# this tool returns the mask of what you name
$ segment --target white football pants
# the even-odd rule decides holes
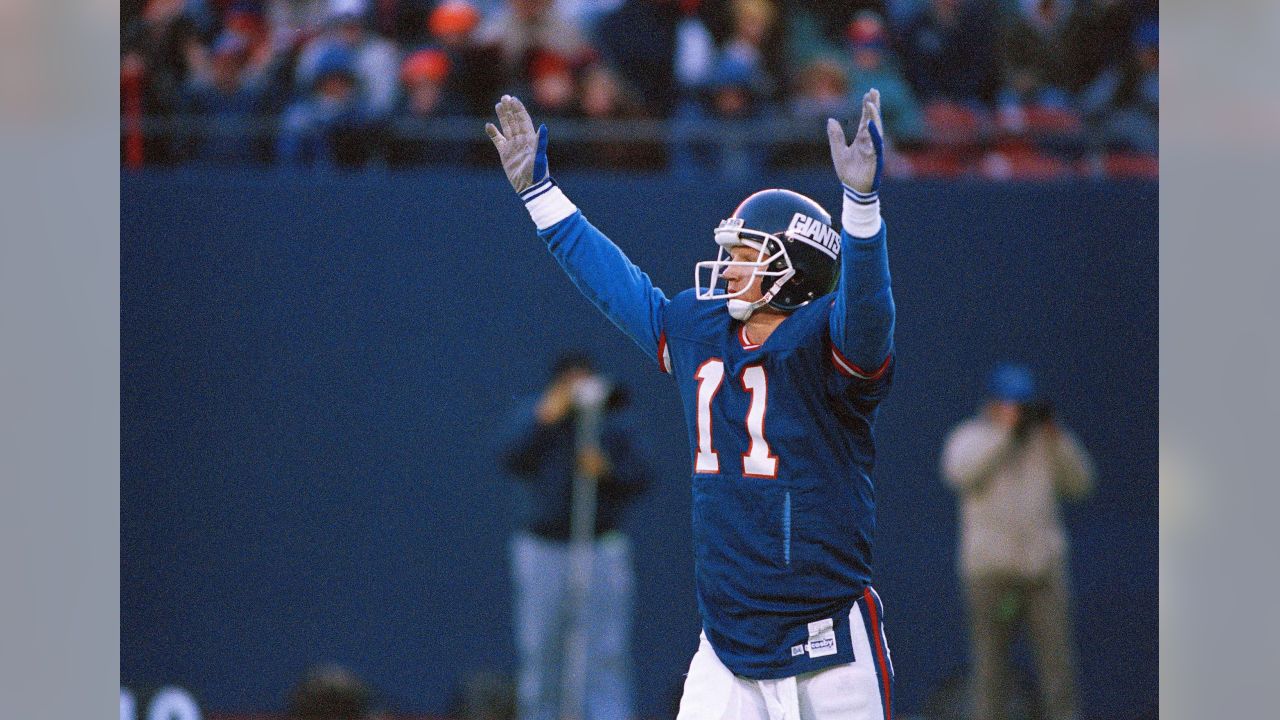
[[[851,610],[849,624],[855,661],[816,672],[775,680],[754,680],[735,675],[719,660],[703,632],[699,647],[692,660],[684,687],[677,720],[891,720],[892,668],[886,637],[880,624],[881,609],[873,590],[869,589]]]

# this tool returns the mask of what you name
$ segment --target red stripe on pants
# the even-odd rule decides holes
[[[874,644],[881,677],[885,720],[892,720],[891,713],[890,677],[885,659],[885,655],[881,638],[880,625],[876,603],[870,589],[866,588],[864,592],[864,598],[869,611],[872,626],[870,630],[874,638]]]

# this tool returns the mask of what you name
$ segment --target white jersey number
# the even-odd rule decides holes
[[[724,365],[721,360],[713,359],[705,362],[699,367],[695,375],[699,382],[697,408],[698,450],[695,463],[695,473],[719,473],[718,456],[712,445],[712,423],[710,409],[711,401],[722,383],[724,374]]]
[[[764,367],[760,365],[751,365],[743,369],[741,380],[743,388],[752,395],[746,418],[746,426],[750,439],[749,450],[742,456],[744,476],[773,478],[777,476],[778,458],[772,455],[767,441],[764,436],[764,423],[767,407],[767,377]],[[718,359],[712,359],[703,363],[694,375],[699,381],[697,396],[697,419],[698,449],[695,460],[695,473],[719,473],[719,458],[712,445],[712,427],[711,404],[724,379],[724,362]]]

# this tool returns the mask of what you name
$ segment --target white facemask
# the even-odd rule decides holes
[[[726,300],[728,313],[736,320],[744,321],[759,308],[765,306],[795,273],[783,243],[775,235],[742,229],[742,219],[732,217],[722,222],[715,232],[715,240],[719,248],[717,260],[698,262],[695,267],[695,297],[699,300]],[[733,267],[751,268],[751,275],[738,291],[729,292],[720,288],[724,270]],[[762,298],[753,302],[740,299],[752,286],[757,278],[765,279],[779,278]],[[740,246],[756,249],[756,260],[746,261],[733,260],[730,250]],[[769,266],[782,259],[782,269],[770,271]]]

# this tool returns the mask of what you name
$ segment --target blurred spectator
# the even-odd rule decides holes
[[[328,15],[331,0],[266,0],[266,15],[269,25],[277,35],[276,41],[288,44],[300,40],[308,40],[321,32]]]
[[[703,21],[697,14],[698,0],[689,0],[681,3],[681,16],[676,27],[675,45],[673,54],[675,77],[681,88],[682,95],[690,95],[696,93],[707,83],[713,70],[717,51],[714,39]]]
[[[441,50],[430,48],[414,52],[406,58],[401,67],[400,80],[404,87],[404,107],[413,117],[426,118],[450,113],[447,106],[442,107],[444,95],[445,82],[450,72],[450,62],[446,54]]]
[[[1071,93],[1078,93],[1092,81],[1106,68],[1120,64],[1129,51],[1131,38],[1140,17],[1157,15],[1158,0],[1074,0],[1074,6],[1064,30],[1064,40],[1066,47],[1066,86]]]
[[[262,14],[260,2],[247,2],[243,0],[234,0],[224,15],[222,23],[224,30],[239,34],[248,40],[250,53],[266,52],[275,42],[266,17]]]
[[[390,39],[401,47],[415,47],[427,41],[428,19],[434,8],[440,4],[437,0],[369,0],[369,24],[372,30],[383,37]]]
[[[472,115],[484,115],[491,111],[495,98],[500,95],[504,82],[500,59],[496,48],[484,48],[473,41],[481,16],[479,10],[468,0],[443,0],[431,12],[427,22],[430,36],[446,52],[451,68],[447,85],[448,103],[462,103],[459,108],[449,108],[450,113],[456,112]]]
[[[1067,0],[1018,0],[1018,11],[1006,17],[1001,30],[1002,85],[999,100],[1002,110],[1019,109],[1028,106],[1063,108],[1068,107],[1065,32],[1070,7]]]
[[[775,7],[765,0],[742,0],[733,6],[736,20],[733,36],[716,56],[710,72],[702,86],[682,103],[676,125],[677,135],[672,148],[673,169],[679,174],[692,174],[714,169],[725,175],[743,177],[760,172],[770,149],[760,145],[743,123],[767,117],[772,109],[768,101],[776,86],[764,67],[762,45],[774,18]],[[683,139],[683,133],[699,134],[712,127],[717,128],[718,144]]]
[[[586,38],[593,44],[598,38],[597,32],[599,23],[602,18],[618,10],[623,5],[625,0],[557,0],[557,5],[571,23],[582,29]]]
[[[660,143],[632,139],[610,133],[598,140],[589,138],[569,146],[564,158],[557,152],[557,165],[561,167],[586,167],[602,169],[643,169],[654,170],[664,168],[666,161],[666,154]],[[625,84],[617,72],[604,63],[594,63],[583,70],[580,81],[579,115],[588,120],[633,120],[643,117],[643,111],[634,94]]]
[[[790,114],[798,119],[824,123],[827,118],[847,119],[860,107],[850,94],[847,76],[841,64],[833,60],[819,58],[804,66],[797,77],[795,91],[788,105]]]
[[[553,52],[543,50],[534,52],[528,64],[528,77],[530,106],[534,114],[549,118],[570,116],[577,108],[577,90],[572,66],[568,58]]]
[[[245,162],[255,159],[254,142],[258,134],[252,127],[252,122],[259,117],[269,85],[269,69],[274,56],[270,45],[264,43],[254,47],[252,39],[239,32],[227,30],[217,39],[212,47],[210,65],[193,73],[189,82],[190,108],[204,116],[204,130],[195,147],[195,157],[200,160],[226,163]]]
[[[507,0],[499,9],[482,22],[476,33],[475,42],[480,45],[494,47],[499,53],[507,79],[526,84],[530,79],[531,62],[541,54],[550,53],[574,63],[580,62],[589,49],[582,30],[558,10],[553,0]]]
[[[679,24],[693,17],[701,0],[629,0],[617,11],[601,19],[597,29],[600,51],[627,83],[637,91],[648,116],[669,117],[675,112],[680,95],[676,80],[676,66],[685,67],[688,62],[677,57],[677,26],[681,27],[681,37],[688,39],[688,32],[696,34],[700,32],[697,24]],[[700,54],[706,50],[705,38],[692,37],[699,46],[692,51],[698,54],[692,61],[707,71],[712,61]],[[687,57],[687,51],[682,50],[681,55]]]
[[[791,67],[802,67],[821,57],[829,57],[839,54],[849,23],[862,11],[870,11],[879,17],[884,17],[886,3],[882,0],[847,0],[843,2],[831,2],[827,0],[789,0],[784,5],[787,11],[787,53]]]
[[[837,55],[837,46],[825,32],[817,16],[806,8],[798,8],[791,15],[786,43],[789,63],[792,67],[805,67],[817,60]]]
[[[442,49],[426,48],[410,54],[401,65],[400,79],[404,90],[403,97],[396,116],[396,124],[388,145],[388,166],[401,167],[425,164],[456,163],[462,159],[464,143],[448,139],[436,140],[429,137],[423,123],[433,119],[461,114],[461,104],[449,97],[448,80],[451,73],[450,59]]]
[[[708,105],[710,113],[714,118],[721,120],[742,120],[759,117],[764,109],[760,89],[768,85],[757,68],[748,58],[724,53],[717,63],[709,84],[709,98]]]
[[[1159,75],[1158,23],[1153,17],[1140,23],[1134,32],[1132,53],[1120,63],[1105,70],[1081,93],[1080,105],[1098,144],[1109,150],[1154,154],[1158,153]]]
[[[353,73],[358,81],[358,90],[362,95],[366,114],[373,117],[382,117],[390,114],[397,99],[397,78],[399,66],[399,53],[394,44],[370,30],[366,22],[367,0],[330,0],[325,19],[324,31],[302,50],[296,70],[296,82],[300,88],[311,87],[317,78],[320,59],[338,48],[350,54]]]
[[[881,97],[881,109],[886,135],[892,144],[917,143],[925,139],[926,131],[923,111],[915,94],[903,75],[889,46],[888,32],[882,17],[873,11],[865,10],[856,14],[846,30],[849,65],[851,115],[845,116],[851,120],[858,119],[860,98],[872,88],[878,89]]]
[[[765,67],[763,48],[765,40],[775,22],[776,8],[767,0],[735,0],[733,5],[734,31],[720,52],[711,78],[709,107],[712,115],[721,120],[747,119],[760,116],[774,93],[776,83]]]
[[[621,516],[650,482],[647,460],[635,449],[634,436],[617,413],[626,403],[626,393],[616,388],[605,403],[598,440],[579,438],[579,424],[585,413],[587,391],[604,385],[588,355],[571,351],[555,359],[548,385],[539,395],[524,399],[515,410],[502,455],[503,466],[527,486],[531,503],[529,519],[511,541],[519,662],[518,701],[520,720],[551,720],[568,717],[628,720],[635,717],[630,654],[630,635],[634,582],[629,539],[620,530]],[[560,689],[569,636],[575,629],[586,635],[586,708],[561,707]],[[573,518],[584,520],[591,561],[589,578],[573,578]],[[575,507],[575,498],[585,482],[595,488],[596,502]],[[588,595],[578,608],[572,591],[576,580],[588,580]]]
[[[1091,491],[1094,473],[1091,460],[1073,434],[1053,418],[1051,407],[1038,389],[1030,368],[1005,362],[993,369],[988,382],[988,400],[981,414],[962,422],[946,437],[941,468],[946,482],[957,492],[960,503],[959,570],[966,588],[970,615],[973,717],[982,720],[1004,720],[1009,692],[1009,652],[1020,623],[1025,622],[1035,654],[1046,720],[1074,720],[1078,717],[1070,627],[1067,564],[1068,545],[1057,507],[1057,498],[1081,499]]]
[[[994,14],[991,0],[930,0],[929,4],[908,21],[901,35],[902,57],[906,76],[919,98],[926,103],[949,101],[968,105],[989,104],[994,100],[999,80],[999,68],[996,58]]]
[[[186,81],[193,68],[204,72],[208,65],[208,53],[199,36],[195,23],[184,11],[183,0],[148,0],[140,12],[122,31],[122,69],[141,78],[141,110],[149,118],[170,118],[184,107]],[[171,163],[180,159],[180,154],[171,132],[164,131],[147,133],[144,144],[144,153],[148,162]]]
[[[368,159],[376,125],[362,99],[355,67],[355,59],[350,49],[341,45],[333,45],[315,59],[311,92],[288,108],[283,117],[277,155],[285,164],[353,167],[361,165]]]
[[[731,20],[730,32],[722,44],[721,56],[731,62],[750,69],[754,94],[760,102],[771,102],[777,99],[778,79],[787,76],[784,34],[781,30],[782,24],[778,9],[772,0],[733,0],[728,9]]]
[[[763,157],[792,167],[826,160],[802,142],[780,139],[770,152],[706,142],[708,122],[757,120],[782,110],[795,119],[844,114],[869,87],[879,88],[892,147],[951,153],[927,157],[961,173],[993,141],[1015,149],[1053,152],[1070,162],[1086,152],[1086,144],[1121,153],[1157,152],[1158,55],[1155,0],[671,0],[126,0],[121,9],[122,155],[127,165],[177,162],[189,156],[229,162],[271,156],[271,148],[291,151],[320,145],[298,141],[314,123],[318,88],[339,83],[317,83],[318,60],[340,45],[351,53],[356,112],[337,114],[364,129],[339,144],[348,149],[370,145],[352,138],[403,125],[404,119],[486,115],[503,92],[520,94],[537,114],[554,117],[670,119],[668,141],[657,144],[637,141],[613,153],[589,138],[584,163],[603,152],[627,167],[666,164],[677,173],[732,166],[745,173]],[[400,60],[425,48],[443,52],[448,62],[443,87],[433,89],[425,75],[408,85]],[[253,118],[279,123],[285,136],[232,139],[219,132]],[[404,149],[399,136],[370,142],[411,165],[426,157]],[[463,162],[490,155],[483,138],[464,145]],[[207,117],[208,132],[193,132],[183,112]],[[654,149],[656,160],[643,162],[634,149]],[[603,98],[622,99],[607,113]],[[848,88],[844,100],[832,94],[841,85]],[[1141,33],[1139,18],[1153,17]],[[352,162],[368,152],[342,155]]]
[[[778,0],[700,0],[699,13],[724,53],[738,57],[754,66],[763,84],[759,89],[762,100],[772,103],[781,99],[778,95],[779,81],[791,75],[787,43],[789,19]]]
[[[620,119],[637,117],[640,112],[633,99],[625,89],[619,76],[614,70],[602,63],[597,63],[588,67],[582,74],[581,111],[583,116],[589,119]]]
[[[705,115],[705,95],[715,69],[717,50],[714,39],[698,11],[701,0],[684,0],[680,5],[680,15],[675,26],[673,54],[674,87],[675,105],[671,109],[673,139],[670,145],[671,166],[674,172],[681,175],[694,174],[710,161],[706,156],[710,153],[703,144],[689,140],[686,136],[704,122]]]
[[[712,164],[722,175],[738,178],[755,177],[763,172],[765,160],[770,152],[768,140],[750,131],[745,122],[765,118],[769,110],[761,94],[761,88],[767,86],[759,67],[751,64],[749,57],[724,53],[719,60],[710,82],[707,112],[713,122],[704,127],[714,127],[721,144],[711,149]]]
[[[888,5],[893,3],[885,0],[844,0],[840,2],[831,2],[827,0],[788,0],[786,4],[791,10],[791,15],[809,14],[814,20],[823,37],[832,42],[838,42],[845,33],[848,25],[860,12],[869,11],[881,17],[885,17]]]
[[[850,95],[845,66],[836,59],[820,56],[802,66],[795,80],[786,109],[788,116],[813,128],[824,128],[827,118],[845,119],[859,111],[859,107]],[[830,160],[829,147],[813,142],[794,142],[780,139],[772,144],[768,154],[770,166],[777,168],[786,168],[812,166]]]

